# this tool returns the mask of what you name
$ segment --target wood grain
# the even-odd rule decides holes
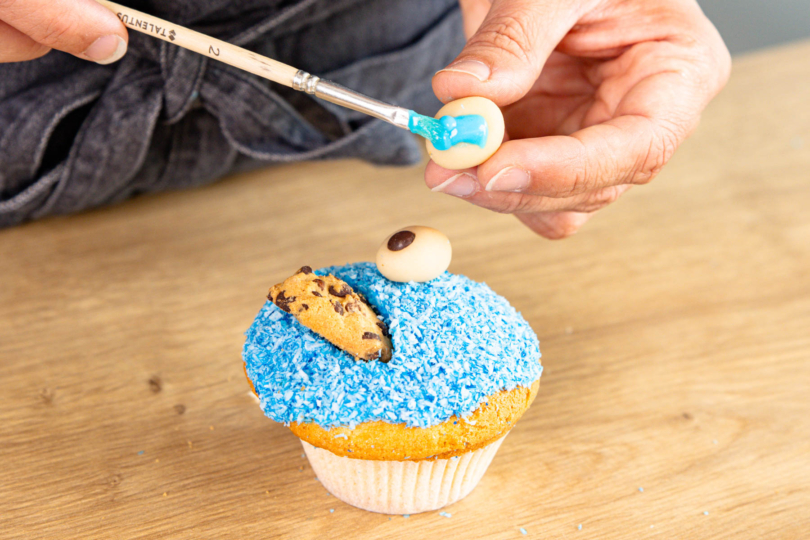
[[[539,239],[510,217],[487,212],[424,188],[421,169],[384,169],[351,162],[285,166],[232,178],[205,189],[140,198],[109,209],[33,223],[0,234],[0,538],[522,538],[520,526],[533,538],[634,539],[639,538],[806,539],[810,528],[810,155],[810,42],[737,59],[730,85],[706,111],[702,125],[653,184],[633,190],[595,218],[577,236],[559,243]],[[507,440],[477,490],[442,517],[435,512],[403,518],[368,513],[342,504],[319,486],[294,435],[264,417],[250,396],[241,368],[242,334],[263,302],[268,287],[302,265],[318,266],[371,259],[384,234],[414,222],[437,227],[452,237],[455,256],[451,269],[490,284],[522,311],[540,336],[546,369],[537,400]]]

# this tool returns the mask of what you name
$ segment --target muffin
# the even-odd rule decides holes
[[[485,285],[447,271],[427,282],[393,282],[382,275],[374,263],[358,263],[313,270],[307,267],[274,288],[249,330],[243,352],[246,374],[266,416],[287,426],[300,440],[317,477],[334,496],[361,509],[391,514],[409,514],[441,508],[468,495],[480,480],[505,437],[536,396],[542,371],[538,339],[528,324],[505,299]]]

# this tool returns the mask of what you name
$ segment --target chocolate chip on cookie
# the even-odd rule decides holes
[[[275,297],[274,303],[280,308],[285,311],[291,313],[290,304],[296,301],[296,296],[288,297],[285,296],[285,291],[281,290]]]
[[[391,341],[386,326],[379,318],[363,296],[352,289],[348,284],[333,276],[317,276],[309,266],[304,266],[295,274],[283,282],[272,287],[268,299],[281,309],[291,314],[302,324],[320,335],[338,347],[361,360],[379,360],[386,362],[391,359],[392,353]]]
[[[328,290],[330,294],[342,298],[349,294],[352,290],[347,284],[343,284],[339,289],[335,287],[330,285]]]

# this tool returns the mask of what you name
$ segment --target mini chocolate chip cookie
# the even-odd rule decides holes
[[[320,335],[341,349],[361,360],[379,360],[385,362],[391,360],[392,348],[386,325],[381,321],[362,295],[356,292],[346,283],[332,275],[322,276],[315,275],[309,266],[304,266],[297,273],[271,288],[268,297],[279,308],[293,315],[302,324]]]

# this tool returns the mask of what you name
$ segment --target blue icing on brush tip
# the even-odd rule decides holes
[[[428,282],[392,282],[381,276],[374,263],[356,263],[317,270],[318,275],[334,275],[365,296],[389,329],[393,345],[393,357],[388,363],[357,360],[296,321],[294,317],[267,301],[248,330],[243,352],[247,375],[252,382],[265,414],[278,422],[314,422],[322,427],[343,426],[353,427],[364,422],[378,420],[415,427],[427,427],[444,422],[454,415],[463,417],[474,411],[490,395],[520,386],[527,387],[540,378],[542,372],[538,339],[528,323],[507,301],[484,284],[447,272]]]
[[[447,115],[437,119],[419,114],[414,111],[409,111],[409,131],[430,140],[435,149],[444,151],[460,143],[474,144],[482,148],[486,145],[488,133],[488,127],[483,115],[464,115],[455,117]]]

